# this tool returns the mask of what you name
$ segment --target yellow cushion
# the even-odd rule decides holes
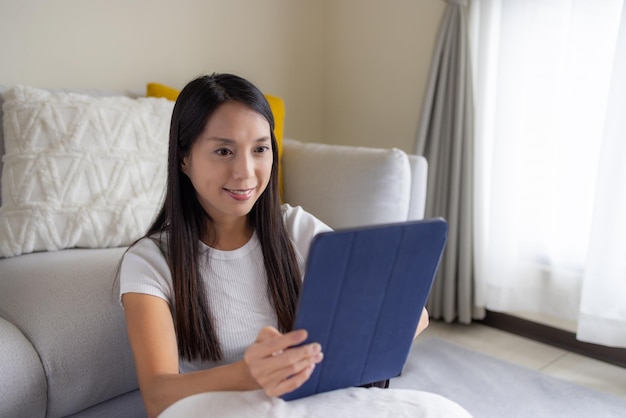
[[[282,170],[283,140],[283,134],[285,111],[284,101],[280,97],[264,94],[271,108],[275,121],[274,133],[277,141],[278,161],[279,161],[278,172],[279,189],[281,197],[283,196],[283,175]]]
[[[283,190],[283,177],[281,164],[282,158],[283,148],[282,144],[284,128],[285,110],[284,101],[279,97],[267,94],[264,94],[269,104],[273,114],[275,122],[275,127],[274,132],[277,143],[279,163],[279,189],[282,198]],[[179,91],[171,87],[158,83],[147,83],[147,97],[165,98],[174,101],[178,98]]]
[[[179,90],[173,88],[162,84],[156,83],[147,83],[147,92],[146,96],[148,97],[165,98],[172,101],[176,100],[179,94]]]

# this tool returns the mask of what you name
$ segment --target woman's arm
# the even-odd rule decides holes
[[[415,338],[423,331],[428,327],[429,323],[429,315],[427,309],[424,307],[421,314],[416,331],[414,337]]]
[[[134,357],[140,388],[147,412],[150,417],[156,416],[173,403],[190,395],[211,391],[249,390],[263,388],[270,396],[276,396],[293,390],[301,385],[309,377],[312,370],[311,365],[321,361],[320,345],[311,344],[296,348],[288,348],[300,343],[306,339],[306,332],[300,331],[282,334],[272,328],[265,328],[260,332],[256,342],[252,344],[246,353],[246,360],[206,370],[183,374],[179,374],[179,358],[174,327],[169,305],[162,298],[138,293],[126,293],[122,297],[125,312],[128,335]]]

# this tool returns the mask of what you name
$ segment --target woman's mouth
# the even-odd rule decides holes
[[[252,195],[254,188],[248,189],[230,189],[224,188],[225,191],[233,198],[237,200],[245,200],[249,199]]]

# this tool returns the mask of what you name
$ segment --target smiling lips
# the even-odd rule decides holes
[[[254,188],[241,190],[229,189],[224,188],[225,191],[234,199],[242,201],[248,200],[252,195],[253,191],[255,190]]]

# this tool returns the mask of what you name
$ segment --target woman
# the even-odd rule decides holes
[[[320,345],[315,343],[294,347],[306,339],[306,330],[291,331],[302,273],[310,242],[314,235],[330,228],[300,208],[280,205],[277,178],[277,151],[273,115],[262,93],[248,81],[233,75],[223,74],[201,77],[192,81],[181,91],[173,110],[170,135],[167,190],[163,207],[145,237],[132,246],[125,255],[120,270],[121,297],[142,395],[149,415],[154,417],[178,400],[200,392],[262,389],[270,396],[277,396],[294,390],[307,380],[323,356]]]

